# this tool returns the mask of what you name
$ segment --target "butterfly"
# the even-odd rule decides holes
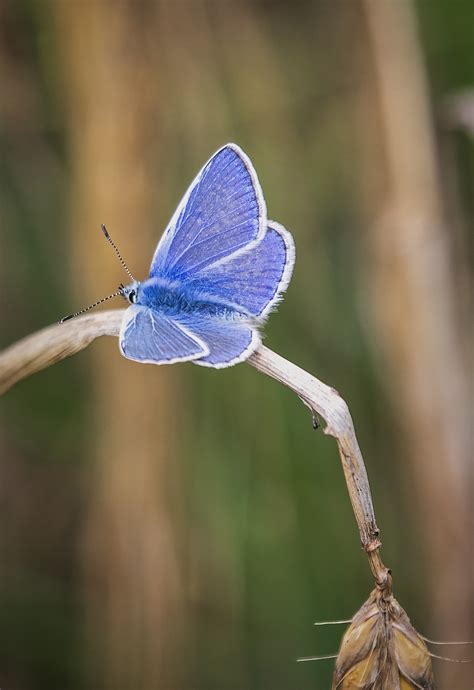
[[[171,219],[154,253],[148,278],[141,282],[133,279],[104,226],[104,231],[132,279],[130,285],[120,286],[116,294],[124,297],[130,304],[124,315],[119,336],[119,347],[123,357],[143,363],[164,364],[191,361],[198,365],[217,368],[229,367],[247,359],[261,343],[260,330],[269,314],[279,302],[291,279],[295,260],[295,248],[292,236],[281,224],[268,220],[262,190],[252,163],[239,146],[230,143],[218,150],[204,166],[190,186]]]

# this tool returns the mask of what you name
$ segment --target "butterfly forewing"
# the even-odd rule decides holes
[[[157,248],[151,265],[150,276],[166,277],[172,280],[186,280],[215,263],[228,257],[263,235],[266,228],[266,210],[260,186],[254,169],[248,158],[236,145],[230,144],[218,151],[202,169],[182,200]]]

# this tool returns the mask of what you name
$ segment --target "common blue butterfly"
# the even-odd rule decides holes
[[[152,260],[149,277],[141,282],[135,280],[127,286],[121,286],[115,295],[121,295],[131,303],[123,318],[119,339],[120,352],[127,358],[144,363],[165,364],[188,361],[204,366],[222,368],[244,361],[261,344],[259,329],[271,311],[279,302],[290,281],[295,261],[295,250],[292,236],[282,225],[267,220],[266,206],[256,172],[246,154],[236,144],[227,144],[213,155],[194,180],[179,205],[159,242]]]

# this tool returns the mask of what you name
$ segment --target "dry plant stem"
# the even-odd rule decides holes
[[[390,594],[391,580],[389,571],[382,563],[379,552],[380,545],[368,478],[348,407],[336,390],[264,346],[260,347],[247,361],[250,365],[293,390],[310,409],[324,418],[327,424],[325,433],[334,437],[337,441],[343,469],[363,548],[367,553],[370,567],[379,589]],[[96,338],[104,335],[117,336],[119,332],[124,310],[115,310],[86,315],[66,323],[53,325],[27,337],[0,353],[0,394],[4,393],[19,381],[84,349]]]
[[[264,346],[260,347],[247,361],[261,372],[270,376],[293,390],[308,407],[325,419],[327,425],[323,432],[336,438],[348,490],[357,523],[363,548],[367,553],[371,569],[378,585],[383,589],[389,586],[389,573],[380,559],[379,550],[381,543],[378,538],[379,532],[376,522],[367,473],[355,433],[351,416],[347,405],[336,390]]]

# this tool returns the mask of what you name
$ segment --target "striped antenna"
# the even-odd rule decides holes
[[[76,317],[90,310],[104,302],[112,298],[119,296],[123,296],[124,286],[121,284],[116,292],[105,297],[99,300],[85,308],[84,308],[77,312],[63,317],[59,323],[63,323],[66,321]]]
[[[111,238],[105,225],[101,223],[101,228],[103,232],[105,237],[114,249],[119,260],[125,270],[131,279],[135,282],[135,279],[122,257],[119,251],[117,246]]]

